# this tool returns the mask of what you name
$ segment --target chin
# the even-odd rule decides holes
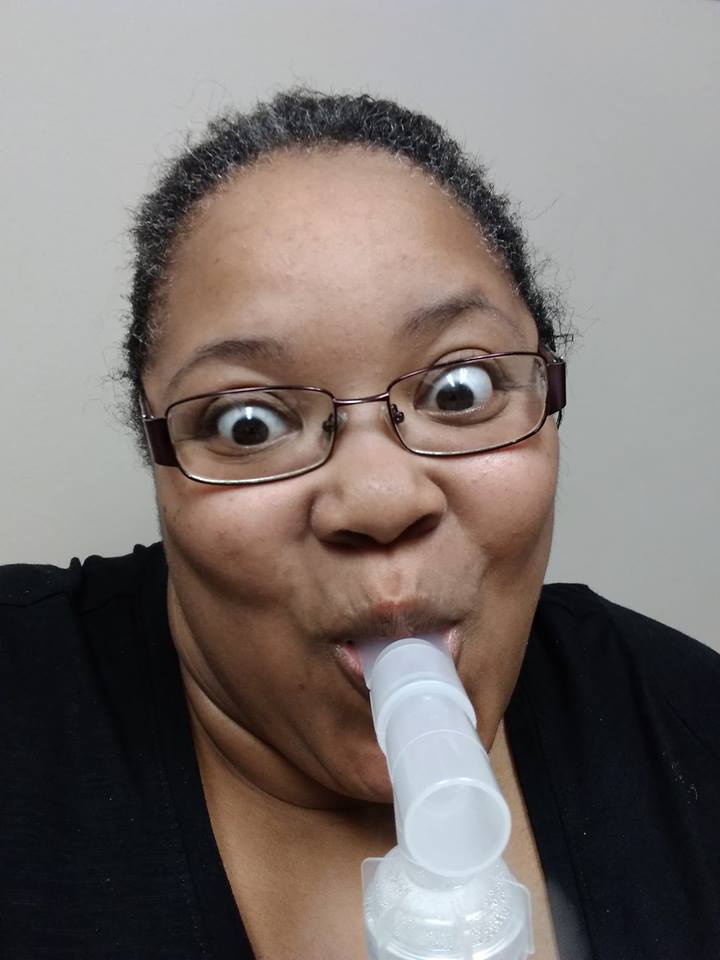
[[[355,768],[351,771],[338,771],[337,781],[340,793],[352,799],[366,803],[393,804],[393,791],[384,755],[380,752],[379,747],[375,746],[372,757],[357,761]]]

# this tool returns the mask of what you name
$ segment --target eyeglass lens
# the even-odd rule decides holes
[[[460,454],[472,451],[480,451],[516,441],[533,432],[543,420],[547,393],[545,364],[540,357],[529,355],[509,355],[492,359],[434,368],[401,381],[394,386],[390,399],[405,416],[396,427],[404,443],[415,452],[431,454]]]

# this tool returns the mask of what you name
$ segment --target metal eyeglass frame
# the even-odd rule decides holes
[[[566,362],[542,343],[536,351],[513,351],[469,357],[424,367],[401,376],[392,381],[383,393],[359,398],[337,398],[325,388],[300,385],[274,385],[238,388],[195,395],[174,402],[167,407],[164,416],[156,417],[152,415],[142,388],[139,400],[142,421],[149,448],[156,465],[178,468],[188,479],[205,484],[234,486],[273,482],[305,474],[321,467],[331,458],[338,432],[338,411],[340,407],[372,402],[386,402],[390,421],[400,444],[409,452],[419,456],[438,457],[465,456],[507,448],[528,439],[540,430],[549,416],[558,413],[560,422],[566,402]],[[334,417],[332,428],[332,441],[323,460],[306,468],[277,476],[237,480],[211,480],[191,475],[182,466],[177,458],[168,427],[168,414],[178,404],[207,397],[232,395],[274,389],[293,389],[326,394],[333,403]],[[509,356],[539,356],[545,363],[547,374],[547,390],[546,405],[543,418],[535,428],[520,438],[490,447],[460,452],[417,452],[405,443],[397,427],[405,417],[389,400],[390,392],[396,384],[422,373],[473,361],[497,359]]]

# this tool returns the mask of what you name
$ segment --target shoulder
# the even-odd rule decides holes
[[[136,546],[130,555],[108,558],[93,555],[82,562],[77,558],[73,558],[67,567],[37,564],[15,564],[0,566],[0,610],[29,608],[55,601],[59,603],[65,602],[83,609],[90,609],[115,595],[133,592],[137,583],[138,573],[147,562],[157,558],[163,551],[160,543],[150,547]]]
[[[126,557],[75,559],[65,568],[46,565],[12,565],[0,567],[0,726],[6,734],[15,729],[17,742],[23,743],[33,730],[36,744],[50,742],[62,732],[72,739],[76,734],[76,721],[80,714],[95,718],[96,703],[129,665],[139,638],[136,622],[145,582],[150,583],[155,594],[163,572],[164,555],[160,544],[149,548],[138,547]],[[12,737],[7,736],[1,749],[13,750]]]
[[[684,725],[697,733],[698,737],[711,739],[720,755],[720,655],[709,646],[647,616],[614,603],[581,584],[553,584],[544,587],[535,619],[534,632],[546,657],[562,661],[566,676],[574,682],[601,690],[607,698],[623,689],[637,700],[662,701]]]
[[[74,595],[80,583],[82,575],[79,561],[75,557],[66,569],[51,565],[29,564],[17,564],[0,566],[0,607],[27,607],[59,595]]]
[[[582,584],[550,584],[543,588],[536,619],[540,628],[553,628],[550,632],[554,641],[574,646],[586,653],[590,647],[599,653],[608,653],[612,647],[620,647],[630,654],[655,661],[659,670],[666,664],[674,666],[676,657],[685,663],[692,662],[716,672],[720,670],[720,655],[710,647],[661,622],[608,600]]]
[[[164,563],[161,543],[148,548],[138,546],[128,556],[108,558],[93,556],[82,562],[75,557],[67,567],[35,564],[20,564],[0,566],[0,653],[6,655],[12,650],[14,655],[4,661],[16,664],[26,655],[39,656],[41,648],[58,650],[72,642],[82,643],[83,621],[96,611],[100,617],[103,610],[112,617],[112,606],[136,593],[150,569]]]

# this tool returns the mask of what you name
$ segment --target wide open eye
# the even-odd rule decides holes
[[[205,413],[202,420],[201,434],[210,445],[224,452],[241,453],[254,453],[272,445],[301,429],[303,424],[297,414],[285,406],[273,406],[269,401],[255,397],[246,399],[237,398],[213,405]]]
[[[430,372],[424,381],[421,389],[415,399],[415,407],[435,417],[445,415],[449,417],[474,418],[484,418],[494,409],[496,386],[488,369],[482,364],[459,365]]]

